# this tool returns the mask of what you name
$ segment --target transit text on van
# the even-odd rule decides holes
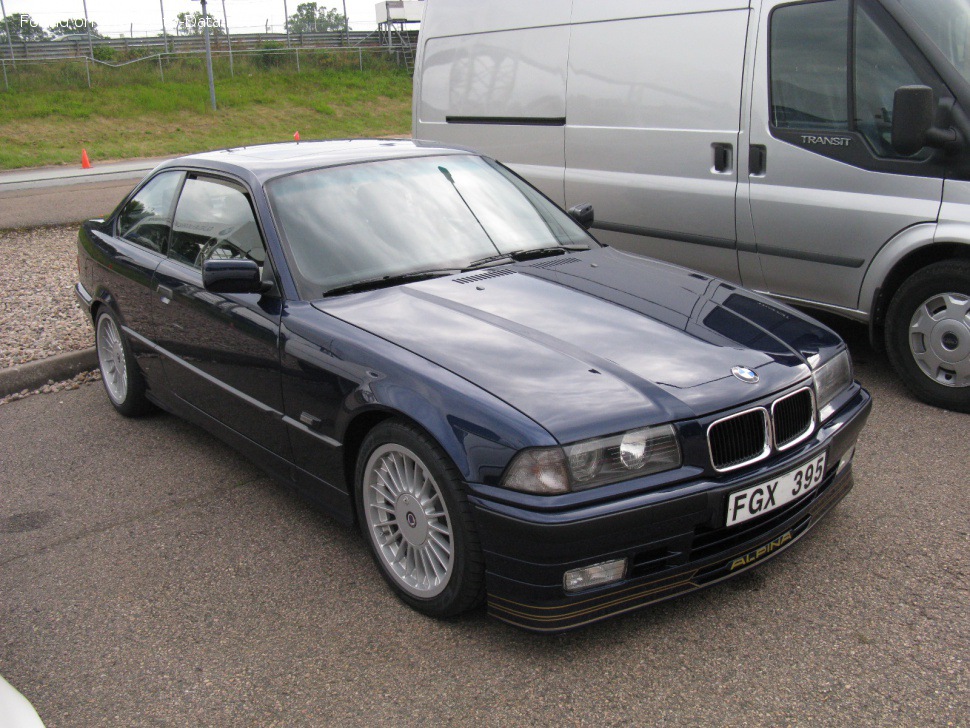
[[[847,146],[851,143],[851,138],[841,137],[806,135],[802,135],[801,139],[804,144],[839,146]]]

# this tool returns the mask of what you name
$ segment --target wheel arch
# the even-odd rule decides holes
[[[497,485],[505,468],[515,453],[526,447],[552,445],[556,442],[545,430],[505,403],[493,398],[466,382],[457,380],[455,389],[443,385],[440,371],[436,386],[429,382],[394,383],[388,380],[372,384],[368,391],[359,391],[350,400],[370,400],[366,407],[348,408],[346,422],[337,424],[343,448],[342,460],[344,483],[348,493],[354,494],[356,467],[362,445],[369,432],[386,420],[395,418],[414,426],[439,447],[455,467],[463,481]]]
[[[881,250],[870,266],[864,279],[860,302],[864,306],[868,302],[870,339],[877,348],[882,349],[886,314],[890,303],[904,281],[913,274],[929,265],[953,258],[970,260],[970,240],[936,240],[926,238],[927,228],[936,226],[914,226],[901,234]]]
[[[96,299],[92,301],[89,311],[92,323],[92,324],[96,324],[98,316],[100,311],[106,304],[99,300]]]

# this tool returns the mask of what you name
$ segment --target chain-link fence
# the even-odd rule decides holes
[[[136,82],[145,82],[152,78],[163,81],[195,80],[198,71],[205,75],[205,54],[201,37],[98,40],[93,45],[93,58],[89,53],[87,41],[16,43],[13,57],[0,58],[3,90],[10,92],[35,88],[92,88]],[[278,70],[302,71],[304,67],[317,69],[384,68],[391,64],[410,69],[417,38],[416,33],[399,34],[394,45],[383,44],[376,33],[345,33],[223,35],[213,37],[212,54],[214,71],[217,77],[230,78],[237,73],[250,74]]]

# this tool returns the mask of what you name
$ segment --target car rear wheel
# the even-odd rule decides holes
[[[118,412],[127,417],[141,415],[152,407],[144,394],[146,389],[144,380],[114,315],[109,309],[104,308],[98,314],[95,326],[96,350],[103,383],[111,403]]]
[[[362,443],[356,474],[356,494],[360,524],[383,575],[401,599],[420,612],[436,617],[454,616],[468,610],[482,599],[484,570],[481,550],[471,514],[471,508],[460,486],[461,478],[456,468],[436,443],[418,428],[399,420],[388,420],[373,429]]]
[[[886,344],[891,362],[907,387],[923,401],[942,408],[970,413],[970,262],[962,260],[949,260],[930,265],[914,274],[902,284],[892,300],[886,317]]]

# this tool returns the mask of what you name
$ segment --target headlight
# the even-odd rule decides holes
[[[511,463],[503,481],[505,487],[536,494],[555,494],[579,490],[647,475],[680,467],[682,460],[681,452],[673,425],[638,429],[603,438],[592,439],[562,447],[525,450],[518,454]]]
[[[826,406],[840,393],[852,383],[853,377],[851,362],[848,351],[844,351],[815,370],[814,375],[817,403],[821,419],[828,414],[825,410]]]

